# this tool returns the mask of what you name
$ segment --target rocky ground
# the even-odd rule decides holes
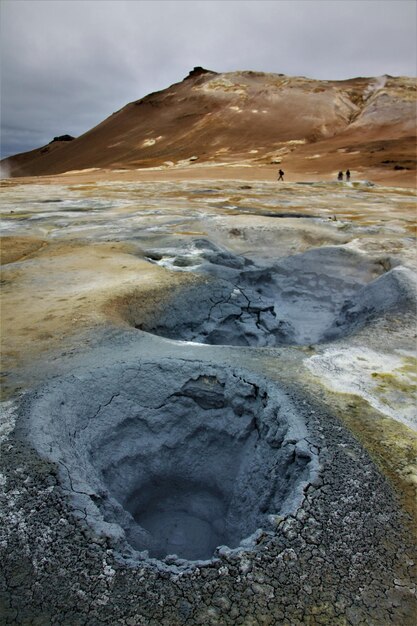
[[[415,490],[417,485],[415,391],[415,193],[410,189],[372,186],[365,182],[300,184],[253,181],[67,182],[60,179],[49,185],[5,183],[3,190],[2,284],[3,370],[1,486],[2,618],[4,624],[126,624],[130,625],[231,624],[415,624]]]

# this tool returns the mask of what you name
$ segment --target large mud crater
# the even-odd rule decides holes
[[[187,263],[206,280],[179,290],[163,309],[145,321],[129,320],[137,328],[169,338],[219,345],[254,346],[273,346],[282,344],[309,345],[338,339],[354,332],[373,317],[402,306],[408,298],[406,283],[405,268],[393,268],[389,258],[370,259],[350,249],[340,246],[325,247],[277,260],[252,260],[221,250],[205,239],[194,242],[190,253],[169,257],[171,267],[187,267]],[[167,257],[154,251],[150,260],[167,265]]]
[[[308,436],[305,424],[285,393],[263,379],[235,370],[170,359],[167,363],[126,364],[114,366],[111,371],[102,369],[79,376],[56,381],[28,400],[30,437],[41,454],[59,463],[64,486],[71,495],[75,512],[84,511],[86,519],[96,532],[112,537],[121,553],[133,560],[153,558],[171,561],[198,561],[211,559],[220,545],[233,550],[242,544],[253,547],[258,531],[272,532],[278,515],[284,516],[295,511],[302,500],[304,487],[317,475],[318,459]]]

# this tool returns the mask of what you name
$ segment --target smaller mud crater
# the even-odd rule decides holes
[[[179,290],[166,307],[152,318],[134,325],[139,329],[169,338],[210,344],[244,346],[309,345],[338,339],[355,331],[373,317],[411,303],[408,285],[409,277],[405,268],[392,268],[390,258],[369,259],[358,253],[340,246],[324,247],[281,259],[274,262],[249,259],[221,250],[206,240],[199,240],[184,254],[171,255],[168,260],[160,250],[149,253],[149,259],[172,268],[192,270],[206,277],[205,281]]]

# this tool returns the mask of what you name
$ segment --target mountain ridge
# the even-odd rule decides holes
[[[42,176],[89,168],[127,169],[170,168],[194,163],[264,165],[279,164],[296,171],[328,172],[342,167],[359,168],[379,167],[383,170],[398,168],[414,173],[416,167],[415,150],[416,126],[415,122],[416,80],[408,77],[360,77],[338,81],[286,76],[282,74],[248,71],[219,73],[196,66],[182,81],[129,103],[74,140],[65,142],[56,141],[40,148],[4,159],[1,164],[8,168],[11,176]]]

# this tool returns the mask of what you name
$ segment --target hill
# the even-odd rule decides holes
[[[219,73],[195,67],[184,80],[165,89],[130,103],[78,138],[58,137],[47,146],[4,159],[2,163],[13,176],[42,176],[92,168],[123,169],[133,170],[141,168],[174,168],[195,163],[201,164],[281,165],[286,170],[318,174],[349,168],[359,172],[373,167],[384,172],[401,172],[409,177],[415,176],[416,162],[415,148],[416,142],[416,80],[405,77],[356,78],[340,81],[328,81],[249,71]]]

